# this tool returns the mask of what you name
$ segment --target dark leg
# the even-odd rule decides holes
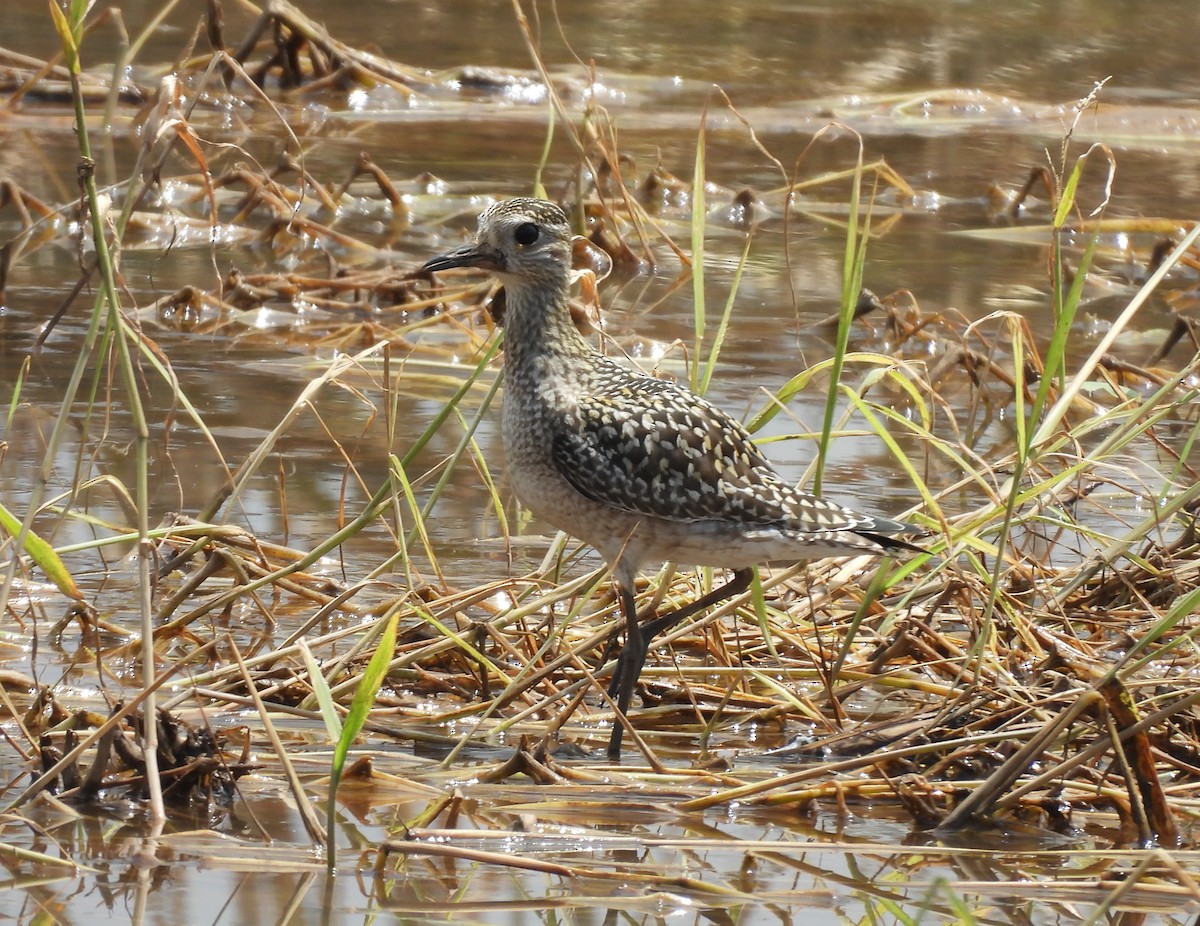
[[[635,598],[633,590],[622,585],[620,591],[622,610],[626,624],[626,638],[618,657],[609,688],[608,693],[622,713],[627,711],[631,700],[637,677],[646,658],[649,640],[645,634],[637,615]],[[637,666],[631,671],[631,664]]]
[[[609,688],[609,696],[614,698],[621,715],[627,713],[638,678],[644,666],[650,644],[655,637],[665,632],[678,623],[696,613],[743,592],[748,588],[753,577],[753,569],[747,568],[735,570],[730,580],[699,599],[647,622],[643,626],[638,619],[633,589],[622,586],[620,590],[622,606],[627,628],[627,638],[618,659]],[[614,722],[607,753],[609,760],[619,760],[624,727],[619,719]]]

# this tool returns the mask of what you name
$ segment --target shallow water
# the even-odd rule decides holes
[[[700,107],[710,82],[723,87],[763,144],[789,170],[814,133],[835,117],[863,134],[866,160],[883,157],[918,193],[870,250],[864,284],[881,295],[907,288],[925,311],[976,317],[1015,308],[1038,333],[1050,327],[1044,247],[957,236],[961,230],[995,227],[985,208],[989,183],[1019,188],[1031,167],[1056,158],[1070,104],[1111,74],[1099,113],[1084,116],[1076,137],[1105,140],[1119,152],[1113,213],[1188,218],[1189,191],[1199,189],[1189,123],[1198,88],[1171,49],[1188,30],[1142,36],[1109,4],[1014,4],[996,12],[961,4],[861,4],[850,13],[834,5],[728,4],[680,16],[665,4],[564,4],[560,8],[563,31],[582,60],[595,60],[602,102],[642,172],[655,162],[684,178],[691,172]],[[299,111],[309,170],[319,176],[363,148],[395,179],[429,171],[463,192],[505,194],[525,191],[544,140],[545,107],[490,96],[463,109],[454,99],[402,107],[381,91],[358,103],[334,95],[307,101]],[[844,234],[826,223],[794,217],[787,230],[793,273],[787,285],[780,210],[759,228],[711,396],[739,416],[758,409],[772,390],[831,350],[827,337],[803,328],[837,308]],[[266,337],[241,343],[169,331],[155,332],[187,390],[221,439],[225,459],[236,461],[278,421],[312,371],[304,349],[288,350]],[[308,11],[347,43],[376,43],[395,59],[436,70],[466,63],[521,68],[528,62],[507,3],[449,3],[399,9],[381,22],[377,12],[317,4]],[[652,355],[677,339],[691,341],[690,285],[668,291],[679,266],[665,259],[656,276],[609,283],[607,329],[635,353]],[[125,280],[140,303],[150,302],[184,284],[212,285],[215,268],[277,269],[268,249],[150,249],[125,254]],[[75,258],[56,247],[17,267],[2,323],[5,381],[11,382],[39,320],[56,307]],[[324,465],[324,433],[314,424],[309,443],[302,422],[287,450],[296,512],[288,539],[299,546],[329,530],[341,479]],[[70,126],[62,119],[50,132],[30,113],[13,126],[7,169],[28,189],[52,201],[73,169]],[[708,144],[708,177],[732,189],[776,190],[784,180],[728,109],[714,101]],[[832,496],[843,501],[886,494],[892,515],[914,500],[878,441],[847,439],[836,444],[830,458]],[[162,490],[161,509],[194,510],[217,489],[223,474],[200,436],[176,428],[171,453],[176,484]],[[433,525],[439,541],[460,546],[489,531],[475,513],[486,506],[465,479]],[[724,306],[741,241],[717,227],[710,239],[709,315]],[[36,357],[26,396],[59,381],[81,330],[69,322]],[[805,155],[800,176],[813,176],[851,164],[854,146],[844,132],[840,141],[820,142]],[[1136,362],[1150,353],[1169,317],[1161,304],[1152,304],[1140,318],[1141,335],[1122,342],[1121,354]],[[1089,350],[1121,302],[1096,299],[1080,324],[1079,353]],[[791,404],[789,432],[818,429],[823,392],[814,388]],[[790,442],[771,451],[789,477],[799,478],[813,451],[807,442]],[[45,48],[41,15],[17,15],[9,44]],[[279,531],[269,484],[246,513],[254,530]],[[547,60],[584,84],[550,22],[542,22]],[[399,262],[411,266],[447,242],[422,236],[398,242]],[[362,422],[369,410],[345,394],[324,398],[326,415]],[[160,61],[179,45],[183,20],[151,41],[141,60]],[[559,144],[547,170],[551,192],[569,182],[569,153]],[[104,155],[118,177],[131,152],[119,137]],[[1081,203],[1097,206],[1102,169],[1089,170]],[[869,350],[886,343],[859,327],[853,345]],[[479,577],[470,557],[452,569],[464,583]],[[1008,441],[1002,427],[982,439],[981,453]],[[937,102],[943,88],[966,88],[973,97]],[[419,434],[428,409],[415,404],[407,420]],[[364,451],[361,466],[369,485],[381,468]],[[24,482],[23,454],[13,455],[11,479]],[[835,205],[845,200],[840,186],[817,198]],[[486,450],[497,438],[487,422],[479,435]],[[25,153],[31,148],[47,159],[30,169]],[[1111,137],[1129,119],[1134,137]],[[687,228],[669,224],[685,245]],[[1152,239],[1133,240],[1147,255]],[[251,135],[242,143],[269,149]],[[446,232],[469,225],[466,215]]]
[[[809,142],[833,118],[861,134],[866,161],[882,157],[917,191],[910,201],[883,200],[878,218],[898,217],[870,246],[864,283],[881,295],[907,288],[925,311],[980,319],[1000,309],[1019,312],[1038,336],[1051,330],[1045,238],[972,237],[961,232],[1004,228],[989,212],[988,187],[1019,188],[1034,165],[1057,164],[1071,105],[1107,77],[1099,108],[1079,120],[1071,160],[1095,141],[1111,146],[1117,162],[1110,215],[1193,219],[1200,196],[1200,70],[1194,65],[1200,25],[1191,2],[928,3],[562,2],[560,29],[542,9],[542,54],[581,95],[588,85],[578,61],[595,62],[596,94],[642,174],[655,164],[690,178],[701,111],[712,83],[722,87],[769,153],[805,178],[851,165],[856,145],[846,130]],[[28,922],[41,905],[78,921],[181,922],[257,923],[295,906],[288,922],[354,922],[387,909],[398,922],[754,922],[851,923],[894,902],[914,912],[930,897],[932,922],[951,922],[942,884],[1013,877],[1005,858],[934,857],[915,875],[905,851],[908,819],[851,818],[819,808],[812,814],[708,813],[680,820],[664,799],[608,822],[595,807],[574,845],[517,846],[523,854],[598,866],[654,866],[733,886],[752,898],[725,902],[588,881],[588,902],[548,909],[545,892],[573,893],[569,883],[472,864],[408,859],[406,881],[337,879],[328,894],[284,790],[266,777],[248,784],[249,802],[275,837],[269,875],[247,862],[261,846],[244,820],[221,820],[222,831],[247,841],[218,849],[192,836],[156,851],[171,867],[125,861],[144,846],[138,829],[81,822],[69,850],[103,874],[54,880],[0,896],[0,910]],[[337,182],[360,149],[396,180],[432,172],[464,199],[458,216],[418,197],[414,227],[394,240],[394,263],[407,269],[456,240],[477,209],[466,197],[527,193],[545,141],[546,107],[525,85],[511,95],[444,89],[411,106],[387,90],[293,98],[284,108],[313,175]],[[806,327],[837,309],[845,234],[834,222],[846,188],[837,185],[784,225],[779,208],[758,227],[711,397],[741,417],[762,408],[769,393],[832,350],[827,337]],[[233,467],[259,444],[334,350],[291,341],[264,318],[261,329],[233,341],[161,325],[152,332]],[[306,550],[363,498],[331,459],[327,425],[353,452],[365,486],[378,486],[386,472],[387,435],[368,425],[379,399],[331,390],[290,430],[279,467],[255,480],[233,519],[262,536]],[[469,65],[526,70],[530,62],[507,2],[348,4],[312,0],[303,8],[343,41],[434,72]],[[430,527],[448,582],[465,586],[522,571],[545,553],[536,523],[512,564],[498,543],[495,513],[474,472],[464,471],[439,503]],[[0,462],[6,502],[19,508],[34,478],[48,418],[86,325],[86,295],[32,361]],[[689,285],[671,290],[679,267],[665,255],[656,273],[610,279],[604,290],[607,331],[634,355],[653,357],[693,332]],[[0,401],[5,406],[38,328],[77,277],[78,255],[56,243],[15,266],[0,314]],[[0,172],[51,203],[74,197],[75,143],[65,111],[30,103],[0,123]],[[232,263],[247,272],[280,267],[269,246],[167,247],[161,244],[124,255],[123,280],[140,306],[187,284],[210,288]],[[177,421],[166,433],[167,396],[153,397],[155,516],[197,510],[222,487],[225,471],[203,435]],[[878,438],[851,435],[837,441],[827,463],[831,497],[895,516],[917,499]],[[771,209],[785,180],[724,103],[711,99],[706,176],[731,191],[754,188]],[[785,864],[727,850],[591,845],[591,833],[625,832],[632,818],[641,837],[682,837],[713,831],[735,840],[784,842]],[[1076,359],[1089,353],[1141,275],[1154,236],[1133,236],[1126,288],[1091,293],[1072,345]],[[54,479],[66,485],[81,454],[97,474],[132,482],[128,419],[117,402],[103,456],[92,461],[82,435],[68,439]],[[346,808],[345,848],[373,845],[424,802],[397,797],[392,809],[378,795]],[[711,317],[725,303],[743,240],[716,217],[711,231],[706,296]],[[128,575],[103,576],[93,552],[67,557],[108,619],[128,622]],[[512,826],[522,803],[580,798],[458,782],[496,828]],[[44,7],[10,3],[3,45],[39,56],[55,48]],[[1153,351],[1171,318],[1167,305],[1152,300],[1117,351],[1138,363]],[[353,541],[327,574],[358,576],[395,549],[381,529]],[[138,58],[144,68],[174,59],[195,24],[192,10],[172,16]],[[989,909],[990,922],[1070,923],[1072,909],[1007,898]],[[232,139],[269,164],[282,144],[278,122],[260,116],[230,131]],[[771,426],[774,435],[819,429],[823,392],[812,388]],[[446,395],[432,388],[408,398],[394,450],[417,436]],[[126,175],[135,147],[120,132],[96,144],[101,178]],[[767,448],[789,478],[800,478],[816,446],[804,439]],[[552,195],[568,192],[575,161],[560,136],[545,174]],[[92,529],[70,520],[44,528],[57,545],[91,539]],[[976,448],[983,457],[1008,446],[1008,423],[983,428]],[[100,490],[88,499],[92,516],[122,521],[121,503]],[[1085,860],[1027,856],[1013,862],[1045,875]],[[1099,205],[1104,177],[1099,160],[1086,173],[1080,203]],[[53,678],[65,672],[73,654],[42,650],[35,667]],[[499,460],[497,428],[488,419],[477,433],[485,459]],[[863,350],[885,347],[883,334],[863,326],[852,337]],[[93,61],[108,55],[113,33],[102,28],[87,47]],[[64,679],[95,701],[95,681],[77,668]],[[122,3],[131,29],[160,4]],[[667,229],[686,248],[689,229],[666,210]],[[454,448],[444,436],[422,458],[430,466]],[[838,842],[875,844],[868,863]],[[1163,466],[1153,447],[1140,450],[1148,474]],[[1043,191],[1026,218],[1048,222]],[[34,658],[12,629],[19,668]],[[607,910],[592,896],[606,891],[623,900]],[[1156,922],[1185,922],[1190,910],[1163,913]],[[328,757],[319,753],[304,771],[318,777]],[[0,239],[15,230],[10,213],[0,213]],[[96,895],[112,898],[96,920]],[[246,18],[230,7],[229,30]],[[380,246],[393,236],[379,221]],[[679,372],[677,350],[663,363]]]

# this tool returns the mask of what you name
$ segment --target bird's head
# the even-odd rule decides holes
[[[422,267],[423,271],[439,271],[459,267],[475,267],[494,273],[507,287],[527,285],[564,286],[570,271],[572,234],[566,215],[560,207],[548,201],[526,198],[517,198],[494,204],[480,215],[475,241],[432,258]]]

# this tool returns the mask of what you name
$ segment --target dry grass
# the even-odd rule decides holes
[[[142,352],[137,374],[177,390],[175,405],[205,426],[154,347],[154,331],[170,328],[250,343],[262,339],[337,353],[253,454],[227,464],[228,484],[206,507],[152,528],[154,677],[170,717],[159,744],[205,737],[208,713],[253,708],[259,730],[321,723],[322,688],[344,714],[386,615],[399,615],[396,645],[366,727],[371,743],[415,742],[442,761],[392,770],[354,768],[342,787],[373,795],[392,787],[420,795],[426,809],[380,851],[377,874],[385,880],[398,858],[435,853],[570,878],[590,891],[633,878],[732,910],[750,896],[734,886],[680,880],[670,867],[610,870],[546,859],[568,835],[545,829],[534,852],[491,854],[492,841],[519,813],[605,816],[638,796],[691,820],[720,805],[766,814],[824,806],[900,814],[947,846],[889,850],[912,857],[910,874],[934,864],[969,870],[971,850],[948,848],[964,835],[1018,828],[1070,842],[1087,830],[1120,844],[1172,848],[1190,843],[1200,786],[1200,695],[1196,691],[1200,543],[1194,530],[1200,483],[1189,459],[1195,435],[1196,361],[1163,367],[1172,345],[1195,334],[1187,313],[1195,288],[1177,268],[1195,266],[1194,226],[1181,220],[1079,220],[1069,208],[980,236],[1016,235],[1041,244],[1068,228],[1081,240],[1052,265],[1062,331],[1093,288],[1125,293],[1130,319],[1147,293],[1164,284],[1181,309],[1172,339],[1136,366],[1100,350],[1080,368],[1067,368],[1061,344],[1038,342],[1015,312],[973,321],[923,312],[914,294],[860,295],[850,314],[874,332],[875,351],[841,354],[837,431],[866,428],[889,446],[923,504],[912,516],[934,532],[927,553],[902,564],[826,561],[764,574],[752,591],[670,634],[653,652],[633,722],[640,756],[615,769],[587,751],[604,740],[613,714],[600,694],[621,620],[604,576],[577,565],[581,553],[558,537],[538,569],[478,587],[455,589],[442,579],[425,524],[452,467],[470,463],[502,513],[499,489],[471,434],[495,394],[491,344],[503,298],[490,284],[437,283],[404,270],[440,236],[454,235],[474,209],[427,177],[397,183],[364,156],[336,177],[312,177],[293,147],[276,168],[244,162],[244,151],[213,149],[204,109],[253,84],[265,89],[257,105],[283,120],[287,93],[312,93],[370,77],[405,95],[430,91],[435,78],[344,47],[286,4],[272,3],[231,52],[192,57],[186,79],[204,90],[183,107],[176,83],[123,87],[120,98],[146,100],[141,168],[108,194],[125,219],[116,248],[187,246],[214,238],[265,246],[306,264],[290,271],[199,281],[144,307],[123,306],[122,334]],[[451,395],[382,485],[371,485],[331,430],[329,452],[365,500],[314,549],[291,549],[229,525],[240,494],[296,420],[329,388],[355,390],[391,427],[398,393]],[[38,771],[32,786],[7,785],[12,821],[47,789],[75,802],[144,792],[139,691],[105,717],[58,703],[54,692],[15,672],[4,679],[11,749]],[[581,326],[596,316],[595,279],[607,270],[682,259],[695,190],[658,167],[637,173],[592,112],[591,133],[572,137],[594,183],[562,187],[591,245],[579,253],[588,277],[578,307]],[[758,194],[709,186],[710,221],[745,235],[769,212],[848,223],[810,193],[874,188],[876,214],[850,235],[886,235],[885,203],[913,191],[883,162]],[[1176,854],[1141,854],[1124,886],[1092,876],[1044,881],[1035,888],[1045,902],[1129,903],[1149,910],[1200,897]],[[66,242],[77,203],[45,204],[7,180],[0,200],[21,227],[4,245],[1,283],[40,248]],[[159,756],[193,804],[199,779],[217,801],[250,766],[249,739],[224,736],[224,748]],[[140,638],[100,621],[83,592],[47,640],[77,623],[99,676],[123,677],[139,659]],[[545,786],[537,806],[465,810],[448,777],[460,755],[490,743],[471,773],[481,785]],[[55,624],[33,598],[30,559],[11,561],[2,612],[18,634]],[[337,582],[319,562],[368,527],[392,536],[396,557],[375,569],[353,560]],[[7,93],[53,100],[61,77],[51,66],[9,70]],[[829,386],[827,362],[800,373],[750,420],[759,429],[800,389]],[[692,597],[708,577],[684,572],[647,583],[645,602]],[[275,757],[305,808],[316,767],[291,768],[287,741],[274,734]],[[1039,175],[1002,205],[1014,216],[1037,183],[1059,197],[1073,172],[1064,152],[1061,172]],[[97,527],[96,557],[139,536],[133,518]],[[417,468],[418,453],[439,430],[457,448],[429,472]],[[34,506],[58,518],[86,517],[77,501],[47,497]],[[961,880],[957,895],[1014,894],[1014,884]],[[1134,280],[1113,231],[1145,240]],[[702,840],[637,838],[623,844],[700,852]],[[738,842],[738,851],[788,867],[774,844]],[[990,442],[998,420],[1019,422],[1002,452]],[[4,490],[0,503],[24,516],[28,497]],[[114,98],[102,75],[90,76],[83,89]],[[99,268],[87,265],[63,312]],[[263,313],[290,319],[264,334]],[[715,337],[700,329],[695,348],[711,350]],[[393,261],[392,245],[411,250],[414,260]],[[311,259],[313,241],[328,258],[324,269]]]

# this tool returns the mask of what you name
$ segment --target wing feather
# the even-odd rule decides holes
[[[709,403],[669,381],[645,377],[629,378],[627,371],[608,388],[598,388],[580,398],[572,415],[553,440],[552,457],[559,471],[574,488],[590,499],[619,509],[679,522],[716,519],[821,532],[850,530],[873,520],[833,504],[796,491],[779,478],[740,422]]]

